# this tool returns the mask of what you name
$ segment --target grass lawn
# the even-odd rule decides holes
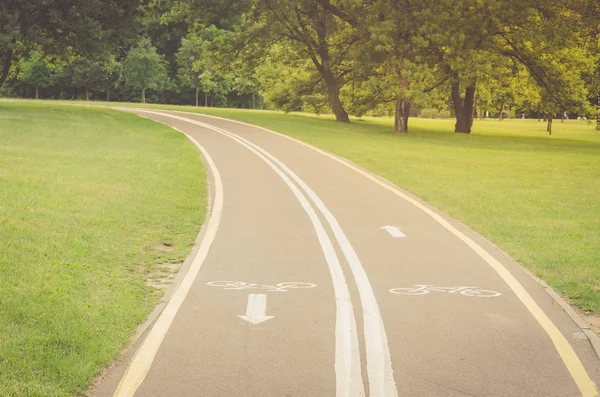
[[[468,225],[497,244],[568,298],[574,304],[586,310],[600,313],[600,132],[585,121],[569,120],[564,123],[554,120],[552,137],[547,135],[544,122],[533,120],[476,121],[472,135],[453,134],[453,120],[411,119],[409,135],[399,135],[391,132],[392,119],[366,119],[347,125],[334,122],[330,117],[253,111],[148,105],[148,106],[200,112],[260,125],[305,141],[345,157],[414,193]]]
[[[205,173],[199,152],[183,135],[162,125],[128,114],[102,109],[68,107],[42,102],[0,102],[0,281],[0,396],[73,396],[85,391],[94,377],[121,349],[154,306],[160,293],[144,282],[161,269],[160,264],[182,262],[190,251],[205,215],[207,193]]]

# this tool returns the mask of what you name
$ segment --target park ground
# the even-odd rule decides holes
[[[83,391],[97,372],[117,354],[160,296],[147,282],[166,263],[181,263],[188,253],[204,216],[206,193],[205,175],[198,152],[182,135],[166,127],[135,116],[107,110],[46,102],[6,102],[0,102],[0,233],[9,244],[0,253],[0,395],[68,396]],[[259,125],[302,140],[342,156],[374,172],[422,198],[489,238],[582,310],[600,313],[600,161],[600,133],[584,120],[555,121],[552,137],[545,132],[545,123],[532,120],[476,121],[472,135],[453,135],[453,120],[411,119],[409,135],[391,133],[391,120],[366,118],[347,125],[334,122],[330,117],[272,112],[156,106],[161,108],[200,112]]]

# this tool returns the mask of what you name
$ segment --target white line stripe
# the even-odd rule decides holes
[[[335,362],[336,382],[336,397],[361,397],[365,395],[360,365],[360,355],[356,325],[350,293],[338,258],[332,243],[326,231],[316,213],[306,198],[298,188],[275,164],[258,151],[244,142],[237,136],[213,126],[189,119],[169,114],[140,109],[135,109],[137,111],[176,119],[207,128],[229,137],[253,152],[273,169],[292,191],[309,217],[315,230],[329,268],[333,284],[336,303],[336,358]]]
[[[209,154],[201,145],[186,134],[189,139],[197,146],[204,156],[212,172],[215,185],[215,192],[214,203],[206,231],[197,254],[190,267],[177,289],[138,350],[129,365],[113,396],[118,397],[132,397],[143,381],[165,336],[199,272],[217,233],[223,208],[223,186],[219,172]]]
[[[392,369],[391,358],[387,337],[377,302],[366,272],[351,244],[334,216],[311,188],[282,162],[260,147],[245,139],[220,128],[194,120],[172,115],[165,113],[151,112],[182,120],[211,129],[226,135],[246,146],[253,151],[259,151],[280,167],[303,189],[323,214],[328,222],[348,262],[357,285],[362,305],[367,361],[367,371],[369,378],[369,389],[371,397],[397,397],[398,395]]]
[[[222,120],[256,128],[287,139],[311,149],[351,169],[423,211],[438,223],[461,240],[486,262],[489,266],[493,268],[501,278],[509,287],[537,321],[550,339],[580,391],[582,397],[597,397],[598,393],[596,386],[589,376],[585,368],[569,342],[517,279],[497,260],[482,247],[470,238],[453,226],[441,216],[418,201],[409,196],[397,188],[389,184],[347,160],[341,158],[307,143],[283,134],[255,125],[219,117],[187,112],[177,112]]]

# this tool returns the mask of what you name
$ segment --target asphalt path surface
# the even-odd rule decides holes
[[[313,396],[317,397],[476,396],[537,396],[542,397],[597,396],[596,385],[600,380],[600,360],[584,332],[532,277],[488,241],[416,198],[385,181],[334,156],[278,134],[237,122],[189,113],[151,110],[128,110],[178,129],[199,146],[211,175],[212,207],[201,243],[188,270],[163,311],[125,357],[108,372],[92,393],[94,397],[206,396]]]

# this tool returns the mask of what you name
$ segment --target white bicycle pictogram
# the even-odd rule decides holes
[[[414,287],[402,288],[394,288],[389,290],[390,293],[401,295],[425,295],[434,292],[441,292],[454,294],[458,293],[467,296],[487,298],[501,296],[500,292],[489,290],[485,290],[477,289],[477,287],[464,286],[454,287],[438,287],[431,285],[415,285]]]
[[[312,283],[298,282],[284,282],[273,285],[257,284],[238,281],[211,281],[206,284],[215,287],[221,287],[227,290],[267,290],[267,292],[288,292],[289,289],[305,289],[314,288],[318,285]]]

